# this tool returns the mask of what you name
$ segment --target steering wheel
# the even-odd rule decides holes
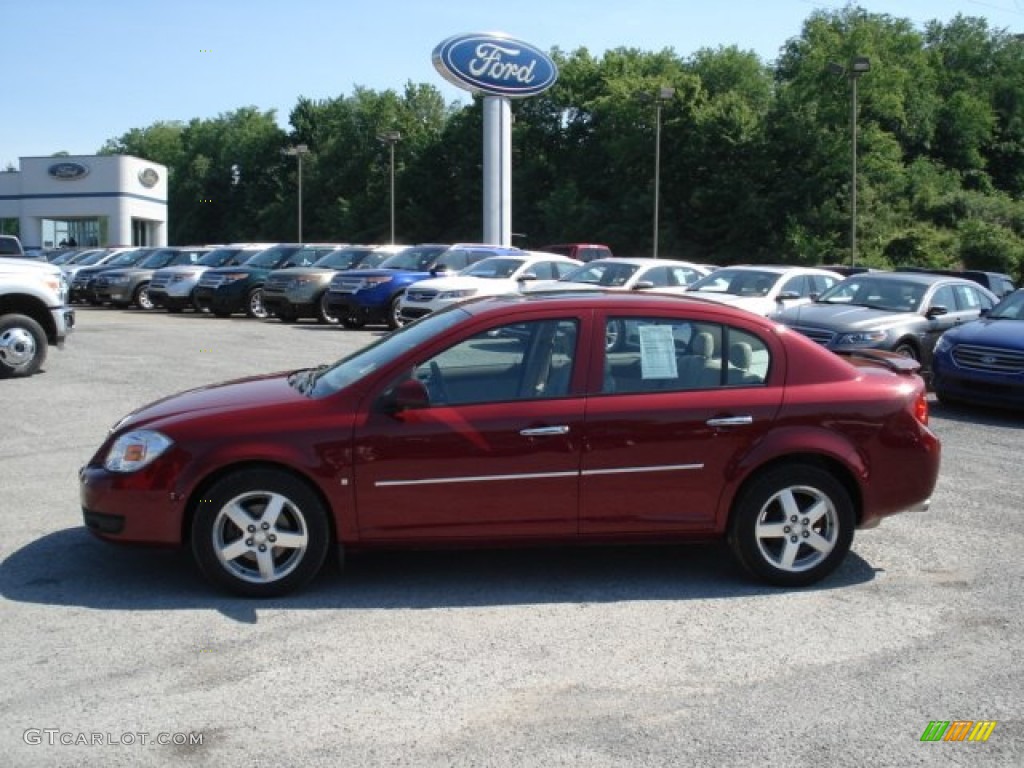
[[[439,367],[435,361],[430,361],[429,366],[430,376],[426,383],[430,396],[431,402],[448,403],[449,396]]]

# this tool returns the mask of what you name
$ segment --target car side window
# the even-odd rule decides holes
[[[945,307],[949,312],[953,312],[957,310],[957,304],[953,286],[946,285],[938,288],[930,301],[929,308],[933,308],[939,306]]]
[[[649,270],[643,277],[643,280],[651,282],[657,287],[666,286],[671,283],[670,276],[670,270],[666,267],[657,267]]]
[[[796,275],[784,281],[779,293],[785,293],[790,292],[795,293],[802,297],[808,296],[810,292],[807,284],[809,280],[803,275]]]
[[[415,367],[413,375],[424,383],[432,406],[465,405],[568,396],[576,354],[577,321],[569,319],[556,319],[513,324],[494,328],[458,343]]]
[[[737,328],[711,323],[659,318],[608,318],[606,322],[606,360],[602,393],[621,394],[648,392],[694,390],[736,386],[764,386],[770,369],[770,357],[767,345],[757,336]]]

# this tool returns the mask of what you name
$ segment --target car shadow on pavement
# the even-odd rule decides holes
[[[564,547],[496,550],[394,551],[350,555],[342,573],[331,563],[309,587],[286,597],[262,601],[227,596],[206,584],[184,552],[122,547],[97,540],[83,528],[70,528],[44,536],[14,552],[0,564],[0,596],[9,601],[115,610],[214,609],[239,622],[255,622],[257,609],[402,609],[564,603],[702,600],[786,593],[790,590],[758,584],[741,573],[722,542],[677,545]],[[832,590],[872,581],[877,571],[852,551],[837,571],[820,584],[802,591]]]
[[[1016,412],[1006,409],[1002,409],[977,405],[959,404],[947,404],[934,400],[929,403],[930,414],[934,417],[962,423],[975,424],[981,426],[987,426],[1004,427],[1014,429],[1024,429],[1024,412]]]

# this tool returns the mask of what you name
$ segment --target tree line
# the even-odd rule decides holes
[[[1024,256],[1024,37],[989,27],[985,20],[961,15],[917,28],[908,20],[849,7],[814,11],[772,64],[736,47],[704,48],[684,58],[669,48],[657,53],[622,47],[595,57],[585,49],[552,52],[561,76],[548,92],[512,104],[513,244],[528,247],[567,241],[607,242],[619,255],[650,255],[652,245],[655,137],[661,111],[659,255],[706,262],[847,263],[851,258],[851,61],[867,57],[871,70],[857,77],[857,262],[875,266],[962,266],[1021,275]],[[355,88],[351,95],[322,100],[299,98],[283,131],[274,112],[246,106],[210,119],[156,123],[107,141],[100,154],[127,153],[167,165],[171,243],[289,240],[297,231],[297,159],[282,150],[303,143],[310,151],[302,157],[304,240],[386,242],[390,235],[390,151],[380,134],[400,132],[394,154],[396,229],[399,242],[480,240],[482,229],[482,101],[447,104],[437,87],[409,82],[402,91]],[[672,88],[672,98],[654,102],[661,88]]]

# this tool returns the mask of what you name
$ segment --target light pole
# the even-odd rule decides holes
[[[656,137],[654,183],[653,218],[653,257],[658,259],[659,231],[659,212],[660,178],[661,117],[663,103],[674,97],[675,89],[664,85],[658,91],[655,97],[656,107]]]
[[[857,162],[858,132],[857,113],[858,99],[857,94],[858,80],[861,75],[870,71],[870,58],[858,56],[852,58],[848,68],[836,63],[829,63],[829,71],[837,75],[845,75],[850,79],[851,85],[851,228],[850,236],[851,250],[850,267],[856,266],[857,243]]]
[[[282,153],[289,156],[295,156],[297,160],[298,184],[298,243],[303,243],[302,224],[303,217],[302,210],[302,193],[303,189],[302,174],[302,159],[304,155],[309,154],[309,150],[307,144],[299,144],[282,150]]]
[[[390,243],[395,244],[395,145],[401,138],[401,133],[397,131],[388,131],[377,135],[378,140],[389,146],[390,154]]]

